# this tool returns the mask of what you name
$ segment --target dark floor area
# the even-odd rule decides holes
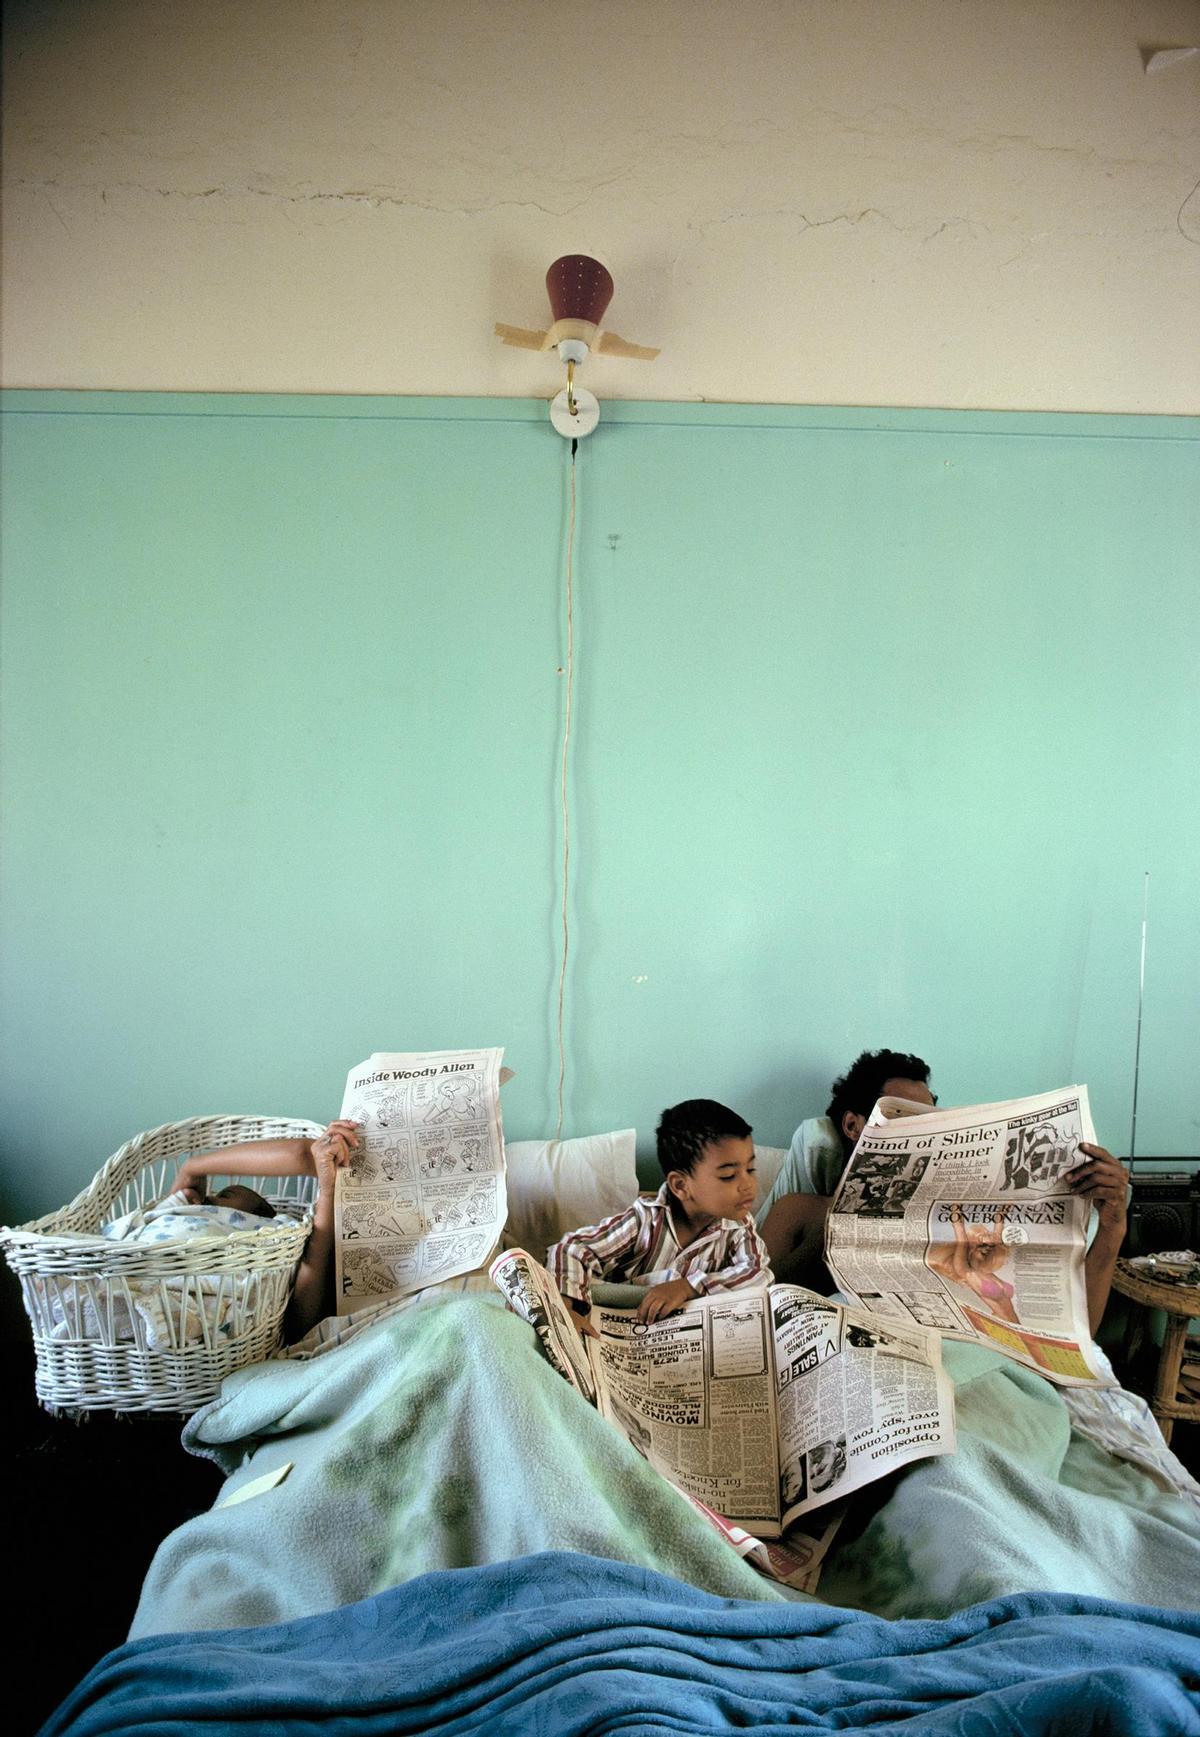
[[[46,1415],[35,1403],[32,1349],[15,1281],[3,1271],[3,1358],[10,1424],[10,1522],[12,1584],[22,1590],[7,1623],[12,1662],[5,1726],[16,1737],[30,1736],[101,1655],[124,1640],[138,1600],[142,1579],[159,1542],[174,1527],[211,1506],[222,1480],[216,1466],[183,1452],[179,1439],[183,1419],[151,1414],[127,1416],[97,1413],[78,1423]],[[1172,1446],[1193,1473],[1200,1476],[1200,1425],[1176,1424]],[[1155,1352],[1151,1345],[1132,1368],[1118,1367],[1128,1386],[1148,1393]],[[1109,1354],[1119,1361],[1120,1319],[1114,1320]]]
[[[121,1416],[98,1412],[77,1423],[45,1414],[35,1401],[33,1351],[15,1282],[4,1268],[1,1351],[9,1437],[9,1534],[11,1584],[21,1590],[6,1620],[10,1678],[4,1724],[13,1737],[31,1735],[101,1655],[124,1642],[148,1564],[163,1536],[184,1520],[210,1507],[223,1479],[215,1466],[185,1453],[179,1440],[183,1419],[163,1415]]]

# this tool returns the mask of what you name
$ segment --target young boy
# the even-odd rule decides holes
[[[756,1194],[755,1157],[750,1127],[738,1114],[711,1100],[689,1100],[664,1111],[657,1132],[657,1155],[665,1180],[656,1197],[638,1197],[627,1211],[569,1234],[549,1250],[545,1261],[581,1332],[589,1333],[590,1287],[595,1280],[639,1283],[648,1287],[636,1313],[639,1320],[651,1321],[675,1312],[699,1295],[751,1285],[760,1288],[771,1281],[767,1255],[749,1212]]]

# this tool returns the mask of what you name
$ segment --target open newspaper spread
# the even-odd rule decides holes
[[[1074,1086],[1052,1093],[994,1104],[935,1111],[901,1098],[882,1098],[873,1111],[835,1193],[826,1229],[826,1262],[841,1291],[873,1315],[928,1327],[1005,1352],[1060,1385],[1109,1381],[1096,1361],[1089,1329],[1084,1266],[1090,1203],[1071,1192],[1066,1174],[1088,1158],[1078,1153],[1080,1141],[1095,1141],[1086,1088]]]
[[[504,1150],[499,1103],[502,1049],[376,1054],[349,1073],[340,1116],[362,1124],[361,1143],[351,1169],[339,1172],[334,1199],[337,1312],[344,1315],[382,1298],[399,1296],[481,1266],[497,1242],[507,1215]]]
[[[837,1524],[827,1511],[808,1524],[803,1518],[901,1465],[954,1450],[953,1395],[941,1361],[939,1335],[913,1324],[897,1328],[793,1286],[713,1294],[653,1323],[637,1322],[634,1310],[593,1305],[590,1319],[599,1336],[581,1336],[549,1274],[520,1249],[499,1256],[489,1270],[513,1309],[532,1324],[550,1361],[670,1483],[719,1522],[719,1529],[776,1541],[786,1532],[786,1547],[816,1566]],[[767,1572],[801,1587],[779,1553]]]

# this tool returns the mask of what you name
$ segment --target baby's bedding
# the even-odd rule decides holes
[[[185,1241],[207,1236],[228,1236],[238,1231],[257,1230],[272,1222],[270,1218],[252,1214],[213,1202],[192,1202],[182,1193],[175,1193],[148,1207],[137,1208],[101,1226],[100,1235],[108,1240],[149,1245],[174,1241]]]
[[[434,1300],[384,1319],[324,1354],[242,1370],[187,1424],[184,1443],[232,1473],[225,1495],[289,1460],[295,1469],[268,1493],[190,1522],[163,1542],[147,1576],[132,1635],[285,1621],[360,1599],[434,1569],[481,1565],[538,1551],[570,1549],[665,1572],[716,1594],[774,1602],[783,1590],[759,1578],[538,1355],[532,1331],[489,1296]],[[820,1598],[887,1616],[940,1617],[976,1602],[1017,1592],[1066,1591],[1172,1608],[1200,1606],[1200,1513],[1195,1502],[1079,1435],[1058,1389],[985,1348],[954,1344],[945,1349],[959,1393],[959,1453],[915,1466],[863,1496],[826,1562]]]
[[[110,1287],[82,1281],[41,1287],[54,1324],[50,1335],[56,1340],[85,1339],[114,1343],[138,1338],[134,1315],[141,1321],[146,1346],[153,1351],[169,1351],[181,1344],[196,1344],[213,1335],[222,1340],[245,1328],[242,1316],[249,1297],[248,1280],[227,1274],[147,1279],[127,1278]],[[181,1194],[173,1194],[157,1204],[133,1210],[101,1226],[99,1235],[107,1241],[153,1247],[229,1236],[279,1225],[279,1218],[266,1218],[214,1203],[192,1204]]]
[[[1070,1595],[1032,1594],[980,1604],[946,1620],[896,1623],[815,1604],[783,1605],[718,1598],[643,1568],[582,1555],[551,1553],[481,1568],[423,1576],[369,1600],[279,1627],[191,1635],[167,1634],[121,1648],[102,1661],[44,1728],[43,1737],[189,1737],[194,1731],[236,1731],[245,1737],[320,1730],[324,1737],[529,1737],[533,1732],[568,1737],[751,1730],[768,1735],[795,1731],[976,1737],[998,1732],[1047,1737],[1068,1731],[1122,1732],[1123,1737],[1193,1737],[1200,1732],[1200,1619]]]

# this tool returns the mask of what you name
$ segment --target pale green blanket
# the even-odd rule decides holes
[[[944,1341],[945,1364],[956,1385],[958,1453],[913,1466],[872,1493],[862,1492],[861,1506],[883,1501],[857,1537],[842,1536],[826,1565],[819,1588],[823,1599],[891,1618],[944,1616],[986,1599],[1029,1590],[1070,1592],[1175,1609],[1200,1609],[1200,1503],[1164,1489],[1140,1467],[1115,1457],[1075,1430],[1061,1391],[1034,1373],[982,1347]]]
[[[131,1634],[267,1624],[347,1604],[431,1570],[490,1563],[545,1550],[572,1550],[652,1568],[719,1595],[773,1600],[782,1592],[742,1563],[705,1523],[540,1357],[532,1330],[488,1297],[465,1297],[399,1313],[309,1361],[275,1362],[240,1372],[188,1425],[184,1441],[233,1473],[220,1498],[289,1460],[295,1468],[278,1488],[194,1519],[165,1540],[151,1566]],[[1173,1608],[1200,1606],[1200,1510],[1073,1432],[1061,1394],[1039,1377],[974,1346],[947,1345],[945,1357],[958,1386],[958,1454],[918,1464],[853,1500],[850,1520],[824,1571],[820,1597],[888,1616],[938,1616],[991,1597],[1018,1591],[1068,1591]]]
[[[745,1565],[700,1516],[542,1359],[532,1329],[504,1309],[498,1296],[457,1298],[395,1315],[312,1361],[272,1361],[229,1377],[219,1398],[188,1422],[184,1444],[215,1459],[232,1476],[218,1500],[287,1460],[295,1467],[280,1486],[229,1508],[218,1507],[177,1529],[158,1549],[145,1583],[130,1635],[275,1623],[353,1602],[431,1570],[493,1563],[544,1550],[572,1550],[660,1570],[716,1594],[767,1600],[782,1595]]]

